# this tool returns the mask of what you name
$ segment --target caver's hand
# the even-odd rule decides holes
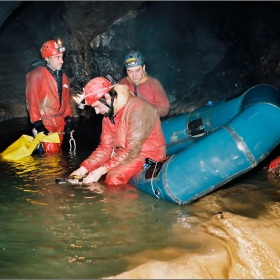
[[[34,128],[36,129],[38,133],[42,132],[46,135],[50,134],[49,133],[49,132],[44,125],[44,124],[42,120],[37,120],[39,121],[35,121],[33,124]]]
[[[97,182],[100,178],[100,177],[106,173],[107,173],[107,169],[103,166],[100,167],[90,172],[88,176],[83,179],[83,183],[88,184],[95,182]]]
[[[72,176],[79,175],[77,176],[82,176],[86,174],[88,171],[84,166],[81,166],[81,167],[74,171],[70,174],[70,178]]]

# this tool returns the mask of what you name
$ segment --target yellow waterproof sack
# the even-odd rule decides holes
[[[41,132],[34,138],[31,136],[23,134],[21,137],[12,144],[4,151],[1,154],[2,157],[7,160],[17,160],[27,156],[31,155],[33,152],[41,142],[45,142],[60,143],[60,141],[59,136],[57,132],[46,135],[42,133],[44,132]]]

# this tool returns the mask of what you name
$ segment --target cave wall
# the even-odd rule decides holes
[[[1,3],[0,38],[0,121],[18,117],[27,117],[25,103],[25,77],[29,64],[33,59],[40,58],[40,48],[45,41],[61,37],[66,47],[64,69],[69,78],[72,94],[80,93],[87,82],[92,78],[109,74],[117,80],[125,76],[123,65],[124,56],[130,49],[140,49],[146,57],[146,67],[148,74],[157,78],[162,82],[171,103],[171,109],[168,117],[205,105],[209,99],[215,101],[242,92],[256,84],[267,83],[280,88],[279,80],[280,4],[275,1],[234,1],[214,2],[210,1],[198,2],[154,1],[45,1],[13,2],[5,1]],[[81,111],[73,104],[75,117],[91,114],[90,110]]]

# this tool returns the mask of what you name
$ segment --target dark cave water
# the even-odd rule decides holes
[[[79,131],[75,136],[77,146],[76,153],[69,152],[67,140],[61,154],[32,155],[15,162],[0,160],[0,278],[77,278],[100,278],[118,274],[133,268],[130,264],[130,257],[147,250],[170,248],[180,251],[207,254],[215,245],[195,237],[199,224],[209,220],[219,211],[225,211],[255,219],[265,210],[264,203],[271,201],[280,201],[279,185],[268,181],[266,171],[262,168],[258,168],[231,182],[226,186],[203,198],[188,205],[178,205],[159,200],[135,188],[129,184],[116,188],[100,186],[91,192],[86,185],[56,184],[54,179],[68,176],[94,149],[98,141],[98,135],[88,129],[89,122],[79,123]],[[24,119],[2,123],[0,127],[2,137],[0,141],[1,152],[23,134],[31,134],[31,128]],[[178,234],[189,235],[194,234],[193,239],[183,241],[173,229],[174,225],[180,223],[185,229]]]

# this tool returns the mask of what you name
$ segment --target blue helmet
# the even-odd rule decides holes
[[[145,62],[145,58],[142,53],[138,50],[134,51],[135,50],[131,50],[128,54],[125,55],[124,64],[125,68],[128,68],[136,66],[143,65]]]

